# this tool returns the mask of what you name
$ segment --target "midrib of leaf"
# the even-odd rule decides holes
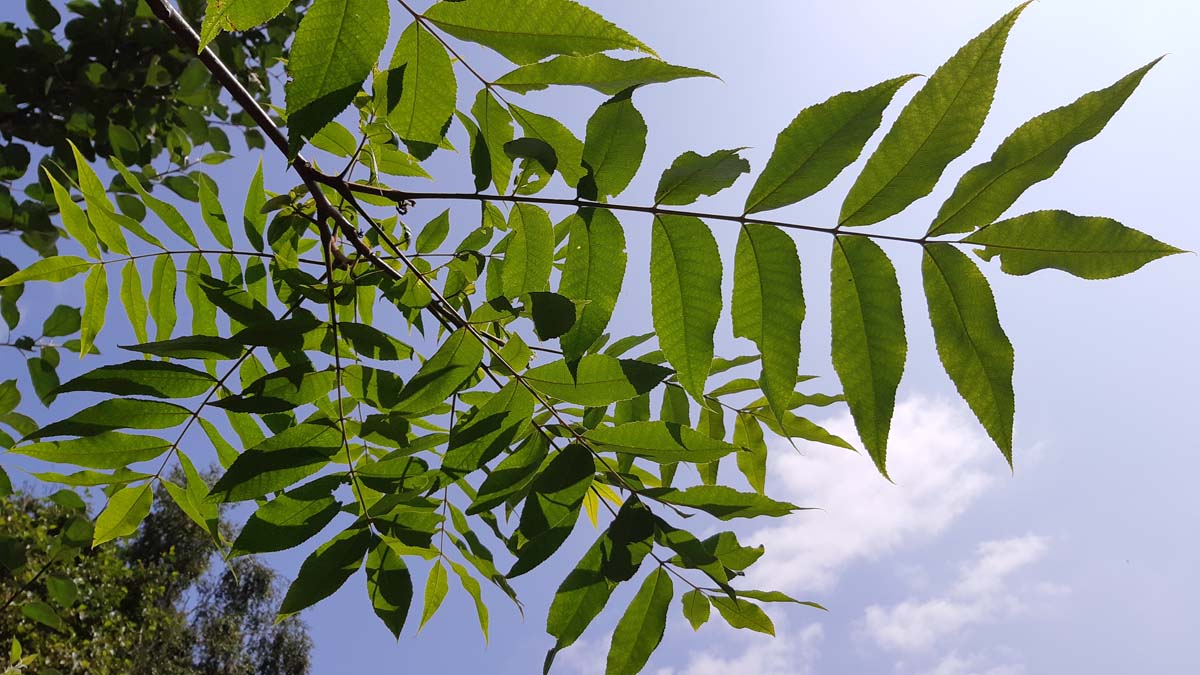
[[[675,239],[671,234],[670,229],[656,216],[659,225],[667,236],[667,240],[671,249],[670,265],[672,270],[671,281],[671,289],[678,300],[680,308],[684,308],[685,302],[680,270],[677,264],[678,254]],[[680,330],[683,334],[684,357],[688,364],[689,373],[693,371],[694,366],[691,352],[687,321],[679,321]]]
[[[342,35],[346,27],[349,4],[352,0],[342,0],[342,5],[343,9],[338,20],[338,25],[332,41],[332,45],[340,45],[342,41]],[[317,91],[325,91],[327,87],[327,82],[334,59],[329,57],[321,67],[321,81]],[[318,98],[308,102],[306,106],[311,104],[321,97],[316,97]]]
[[[998,39],[1007,39],[1007,31],[1001,31],[987,43],[986,49],[981,50],[981,56],[973,63],[969,72],[956,91],[950,102],[939,115],[937,123],[934,125],[918,147],[912,152],[904,163],[882,187],[878,189],[872,197],[852,213],[848,215],[839,222],[839,226],[848,221],[877,200],[894,182],[907,167],[911,165],[912,158],[917,156],[925,147],[939,128],[962,94],[967,84],[978,69],[980,64]]]
[[[878,403],[878,392],[874,375],[879,371],[879,364],[876,359],[878,352],[874,347],[876,341],[872,332],[867,330],[867,321],[865,311],[865,305],[859,284],[855,274],[855,265],[850,264],[851,256],[846,253],[840,237],[834,238],[847,261],[847,268],[849,272],[849,281],[854,287],[858,316],[867,347],[868,357],[871,366],[872,376],[868,378],[871,390],[872,408]],[[877,411],[873,411],[872,416],[877,417]],[[873,433],[878,431],[874,428]]]
[[[965,243],[969,245],[995,249],[1051,253],[1105,255],[1116,256],[1141,253],[1145,254],[1152,253],[1177,253],[1181,250],[1166,244],[1163,249],[1127,249],[1111,250],[1048,248],[1043,248],[1011,245],[982,243],[963,239],[958,242],[940,242],[944,243]],[[978,234],[984,231],[986,227],[979,230],[973,234]]]
[[[636,51],[652,54],[656,54],[647,47],[636,40],[632,43],[622,38],[612,37],[596,37],[575,33],[537,32],[532,32],[516,30],[501,30],[457,23],[451,21],[436,19],[430,19],[423,14],[419,17],[424,21],[429,21],[440,26],[450,26],[473,32],[507,36],[521,36],[529,38],[567,38],[591,43],[600,42],[617,42],[624,45],[630,45],[623,48]]]
[[[987,394],[994,408],[999,411],[1001,407],[995,396],[997,382],[993,376],[992,369],[988,368],[980,356],[980,349],[964,318],[963,309],[964,303],[960,301],[953,284],[949,283],[948,279],[941,266],[938,262],[936,256],[926,254],[934,265],[949,290],[959,322],[963,327],[963,332],[972,346],[971,355],[975,362],[984,373],[989,382]]]

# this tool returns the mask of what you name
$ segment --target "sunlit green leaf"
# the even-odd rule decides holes
[[[437,2],[423,14],[430,22],[457,38],[478,43],[494,50],[517,64],[530,64],[556,54],[585,55],[615,49],[635,50],[653,54],[651,49],[592,10],[571,0],[510,0],[501,5],[483,0],[467,0],[460,2]]]
[[[501,195],[508,191],[514,161],[503,151],[505,144],[513,140],[514,133],[511,115],[499,102],[489,89],[480,90],[471,109],[471,113],[477,124],[480,146],[472,145],[473,163],[475,151],[482,148],[484,156],[481,161],[485,161],[491,181]],[[486,180],[481,188],[477,179],[476,187],[479,191],[486,187]]]
[[[141,523],[149,514],[153,498],[152,484],[148,482],[140,485],[123,487],[112,495],[103,511],[97,516],[93,541],[93,546],[97,546],[106,542],[133,534]]]
[[[528,428],[534,409],[534,398],[520,382],[512,381],[484,403],[469,420],[456,426],[452,432],[442,464],[442,470],[457,475],[471,472],[488,462],[514,443]]]
[[[109,296],[108,290],[107,273],[103,265],[96,265],[91,270],[84,284],[84,306],[81,318],[80,339],[81,344],[80,353],[86,354],[94,342],[96,337],[104,325]]]
[[[522,512],[518,532],[523,542],[517,553],[517,561],[506,576],[511,579],[532,569],[544,561],[558,549],[570,534],[579,516],[584,495],[590,487],[595,473],[595,464],[590,451],[582,445],[571,444],[554,457],[532,484]]]
[[[430,620],[440,607],[448,591],[447,573],[444,564],[440,560],[435,563],[428,576],[424,592],[423,609],[418,631]]]
[[[1083,279],[1107,279],[1134,272],[1153,260],[1183,252],[1109,218],[1078,216],[1059,209],[1029,213],[985,226],[962,240],[985,247],[979,255],[987,261],[999,256],[1003,272],[1016,275],[1026,275],[1044,269],[1058,269]]]
[[[680,384],[696,398],[702,397],[713,356],[715,330],[723,306],[721,288],[722,265],[716,241],[707,225],[697,218],[686,216],[660,216],[654,220],[651,244],[650,276],[652,316],[660,346],[669,363],[675,368]]]
[[[91,227],[84,211],[75,203],[70,194],[54,177],[47,169],[45,173],[46,179],[50,182],[61,217],[61,221],[69,236],[80,244],[91,258],[98,260],[101,256],[97,238]]]
[[[204,48],[222,31],[244,31],[267,22],[287,8],[291,0],[212,0],[208,3],[200,33],[200,49]]]
[[[773,636],[775,632],[774,624],[762,609],[756,604],[742,600],[735,600],[722,596],[714,596],[710,598],[711,604],[716,607],[721,615],[731,627],[739,629],[747,629]]]
[[[190,245],[194,247],[199,247],[192,231],[186,220],[174,206],[151,195],[142,185],[135,175],[115,158],[110,158],[112,162],[129,186],[134,189],[142,200],[170,230]]]
[[[746,199],[745,213],[753,213],[775,209],[798,202],[825,188],[851,163],[858,157],[866,143],[881,123],[883,113],[900,87],[916,75],[904,75],[862,90],[841,93],[802,111],[778,136],[771,156]]]
[[[443,45],[421,23],[413,22],[401,34],[387,71],[377,77],[377,97],[381,89],[386,93],[385,104],[389,123],[399,136],[407,141],[435,144],[441,141],[445,128],[455,109],[457,86],[451,61]]]
[[[698,630],[702,625],[708,621],[711,611],[711,605],[706,595],[701,590],[693,590],[686,593],[681,597],[682,609],[684,615],[694,630]]]
[[[153,267],[148,305],[149,316],[155,323],[155,339],[160,341],[170,338],[177,320],[176,295],[178,273],[172,256],[157,256]]]
[[[602,200],[619,194],[629,185],[641,164],[646,147],[647,126],[642,115],[633,105],[632,96],[633,90],[629,89],[618,94],[600,106],[588,121],[582,156],[583,163],[590,171],[590,175],[580,183],[581,197]]]
[[[736,447],[722,441],[713,439],[689,428],[666,422],[656,421],[645,421],[628,423],[613,427],[600,427],[586,432],[585,437],[605,449],[648,459],[659,463],[681,462],[702,463],[714,461],[735,451]]]
[[[548,290],[552,267],[554,248],[553,226],[547,213],[537,206],[526,204],[516,204],[510,213],[508,223],[512,233],[508,241],[502,274],[504,296],[515,297],[524,293]]]
[[[103,401],[82,410],[64,420],[44,425],[25,438],[32,440],[56,436],[91,436],[118,429],[163,429],[172,428],[185,422],[193,414],[189,409],[170,403],[153,400],[121,397]]]
[[[91,262],[75,256],[52,256],[37,260],[29,266],[18,271],[0,280],[0,287],[11,286],[32,281],[42,281],[61,282],[83,273],[93,266]]]
[[[69,464],[96,469],[115,469],[122,468],[131,463],[156,458],[172,447],[172,443],[163,439],[148,436],[132,435],[114,431],[109,431],[94,436],[58,441],[47,441],[14,447],[9,451],[49,462]]]
[[[482,360],[484,349],[478,338],[465,329],[460,329],[449,336],[434,355],[427,360],[402,390],[394,410],[416,414],[426,412],[443,403],[474,373]]]
[[[1128,75],[1107,88],[1084,95],[1071,104],[1040,115],[1022,125],[997,148],[990,160],[971,169],[960,180],[953,193],[942,206],[929,229],[929,236],[969,232],[992,222],[1002,215],[1027,188],[1055,174],[1073,148],[1095,137],[1122,106],[1149,71],[1160,59],[1156,60]]]
[[[81,323],[81,315],[79,309],[63,305],[57,305],[43,324],[42,333],[43,337],[61,337],[71,335],[79,331]]]
[[[701,196],[712,195],[731,186],[740,176],[750,170],[749,162],[739,155],[740,149],[714,151],[705,157],[690,151],[681,154],[662,175],[655,193],[655,204],[678,205],[691,204]]]
[[[131,361],[126,363],[99,367],[64,384],[58,389],[59,393],[75,391],[87,391],[109,393],[119,395],[142,395],[163,398],[188,398],[206,393],[215,383],[215,379],[209,374],[176,364],[151,361]]]
[[[519,93],[545,89],[551,85],[573,85],[587,87],[611,96],[631,87],[668,82],[679,79],[701,77],[715,78],[716,76],[706,71],[673,65],[654,58],[641,58],[630,60],[619,60],[601,53],[584,56],[558,56],[549,60],[520,67],[500,77],[494,84]]]
[[[771,517],[782,517],[800,508],[793,504],[777,501],[760,494],[740,492],[726,486],[695,486],[681,491],[670,488],[654,488],[646,490],[645,494],[653,498],[667,503],[694,508],[705,512],[721,520],[728,520],[736,518]]]
[[[861,226],[878,222],[903,210],[913,202],[930,193],[948,164],[970,147],[978,136],[992,104],[1003,50],[1010,30],[1028,1],[1009,13],[963,47],[935,72],[907,105],[866,164],[842,205],[838,224],[844,226]]]
[[[380,542],[371,549],[366,561],[367,592],[376,615],[382,620],[394,637],[398,639],[406,621],[413,597],[413,587],[411,575],[401,556],[385,542]]]
[[[122,267],[122,283],[120,293],[121,302],[125,309],[136,338],[141,342],[145,342],[149,340],[147,329],[147,320],[148,312],[147,301],[142,289],[141,279],[134,261],[129,261]]]
[[[304,423],[287,429],[240,454],[227,471],[211,488],[209,501],[231,502],[252,500],[289,487],[320,470],[342,446],[341,431],[332,425]]]
[[[636,360],[621,360],[602,354],[592,354],[583,357],[578,363],[572,365],[563,360],[553,362],[527,371],[524,378],[544,394],[572,403],[590,406],[604,406],[617,401],[626,400],[650,391],[671,374],[670,369]]]
[[[341,478],[331,480],[327,477],[316,479],[306,484],[283,493],[258,508],[247,521],[232,546],[230,556],[285,550],[300,545],[321,531],[340,511],[340,503],[333,497],[333,490],[341,484]]]
[[[668,609],[673,596],[673,584],[668,571],[660,567],[649,574],[616,625],[606,663],[606,675],[634,675],[641,671],[649,657],[658,646],[664,634]]]

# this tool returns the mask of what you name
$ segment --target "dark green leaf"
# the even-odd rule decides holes
[[[439,559],[430,571],[425,588],[422,615],[418,631],[430,620],[440,607],[448,591],[447,573],[443,564]]]
[[[180,359],[231,360],[240,358],[246,350],[240,343],[230,339],[203,335],[181,337],[163,341],[132,345],[122,345],[121,349],[168,358]]]
[[[503,150],[505,144],[513,140],[514,134],[511,115],[487,88],[480,90],[472,107],[471,112],[478,124],[478,131],[489,169],[490,177],[498,192],[502,194],[506,192],[510,181],[513,163]],[[480,187],[477,180],[476,187],[480,190],[487,186]],[[473,156],[477,148],[473,146]]]
[[[442,470],[454,475],[465,474],[476,470],[512,445],[528,428],[534,409],[534,398],[522,384],[514,380],[488,399],[471,418],[456,426],[451,434],[447,451],[443,459]]]
[[[294,614],[332,595],[359,569],[372,543],[372,535],[368,528],[356,525],[339,534],[318,548],[302,563],[295,580],[289,588],[279,609],[280,618]]]
[[[929,236],[969,232],[992,222],[1002,215],[1029,187],[1052,176],[1062,164],[1072,149],[1098,135],[1136,88],[1148,72],[1161,59],[1157,59],[1104,89],[1086,94],[1071,104],[1040,115],[1022,125],[997,148],[990,160],[973,168],[962,177],[949,199],[943,204],[929,229]]]
[[[786,515],[801,508],[789,503],[777,501],[760,494],[740,492],[726,486],[696,486],[681,490],[666,488],[657,488],[647,489],[644,494],[660,501],[675,505],[689,507],[704,511],[721,520],[728,520],[736,518],[779,517]]]
[[[1078,216],[1059,209],[1033,212],[988,225],[966,237],[962,241],[986,247],[979,255],[986,260],[999,256],[1003,272],[1016,275],[1025,275],[1044,269],[1058,269],[1083,279],[1109,279],[1133,272],[1150,262],[1182,251],[1109,218]]]
[[[291,490],[262,505],[250,516],[232,546],[230,557],[248,554],[286,550],[301,544],[317,534],[336,516],[340,509],[340,504],[333,496],[333,490],[341,484],[341,478],[323,477]]]
[[[79,331],[81,323],[81,315],[79,309],[63,305],[57,305],[43,324],[42,333],[43,337],[61,337],[70,335]]]
[[[23,616],[64,634],[69,634],[69,629],[66,624],[58,615],[51,606],[44,602],[38,601],[26,602],[21,607],[21,611]],[[13,638],[15,644],[16,638]]]
[[[524,376],[535,388],[547,395],[572,403],[589,406],[604,406],[617,401],[626,400],[650,391],[671,374],[670,370],[656,365],[634,360],[620,360],[603,354],[592,354],[583,357],[577,364],[570,365],[564,360],[556,361],[530,370]]]
[[[474,374],[482,360],[484,348],[478,338],[465,329],[460,329],[449,336],[435,354],[427,360],[401,391],[393,410],[415,414],[427,412],[446,401],[469,378]]]
[[[532,569],[543,562],[558,549],[570,534],[578,518],[584,495],[591,486],[595,471],[595,465],[591,452],[582,445],[571,444],[554,457],[532,484],[522,512],[518,532],[523,543],[518,550],[516,563],[506,576],[511,579]]]
[[[1012,465],[1012,430],[1014,411],[1013,375],[1014,363],[1013,348],[1000,323],[992,291],[986,279],[970,258],[953,246],[946,244],[932,244],[925,247],[922,269],[926,296],[939,356],[947,373],[984,427]]]
[[[367,592],[376,615],[382,620],[394,637],[399,638],[411,606],[414,590],[411,576],[401,556],[386,543],[380,542],[368,554],[366,562]]]
[[[886,476],[886,448],[896,393],[903,372],[907,349],[901,305],[900,290],[892,263],[878,245],[864,237],[841,236],[834,239],[832,262],[832,359],[860,437],[880,472]]]
[[[209,403],[214,406],[235,412],[268,413],[285,412],[327,396],[336,386],[337,376],[332,370],[312,371],[309,363],[288,367],[264,376],[247,385],[242,394],[229,396]]]
[[[92,436],[117,429],[168,429],[184,423],[193,413],[186,408],[168,402],[133,398],[115,398],[103,401],[76,413],[68,419],[46,425],[26,437],[31,440],[55,436]]]
[[[534,434],[521,447],[503,460],[482,483],[472,504],[466,510],[467,515],[474,515],[489,510],[502,503],[512,496],[520,493],[533,478],[536,470],[542,463],[548,453],[549,445],[545,437],[540,434]]]
[[[209,501],[230,502],[252,500],[286,488],[320,470],[342,446],[341,431],[332,425],[304,423],[287,429],[240,454],[227,471],[210,490]]]
[[[557,163],[557,168],[568,186],[575,187],[586,172],[582,166],[583,143],[564,125],[553,118],[541,115],[510,104],[509,109],[514,118],[521,126],[527,137],[545,142],[553,149]]]
[[[716,241],[707,225],[697,218],[686,216],[662,216],[655,219],[652,233],[650,271],[652,316],[660,346],[669,363],[675,368],[680,384],[695,398],[702,397],[713,356],[714,333],[722,310],[721,276],[722,265]]]
[[[1027,1],[1009,13],[963,47],[934,73],[904,109],[865,166],[842,205],[838,224],[845,226],[860,226],[875,223],[899,212],[931,191],[949,163],[968,149],[975,141],[991,107],[1003,50],[1010,30],[1026,5]]]
[[[263,236],[266,224],[266,214],[262,213],[266,200],[266,196],[263,185],[262,163],[261,158],[249,186],[243,210],[243,226],[247,239],[256,250],[261,252],[265,246]]]

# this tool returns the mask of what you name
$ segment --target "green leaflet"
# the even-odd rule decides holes
[[[245,350],[241,344],[231,339],[201,335],[199,336],[185,336],[167,340],[134,345],[122,345],[121,349],[168,358],[181,359],[231,360],[240,358]]]
[[[634,107],[632,99],[633,89],[628,89],[616,95],[601,105],[588,121],[582,154],[583,165],[590,170],[590,176],[580,183],[581,198],[604,201],[607,197],[619,195],[630,183],[641,164],[646,148],[647,126],[641,113]]]
[[[302,140],[315,134],[351,103],[365,79],[371,72],[386,41],[389,27],[389,3],[385,0],[315,0],[304,15],[295,34],[288,63],[288,71],[291,77],[285,88],[289,142],[293,152],[300,147]]]
[[[172,428],[185,422],[192,414],[190,410],[178,405],[161,401],[123,397],[109,399],[79,411],[67,419],[45,425],[25,437],[27,441],[56,436],[91,436],[117,429],[163,429]]]
[[[948,244],[930,244],[925,247],[922,268],[925,292],[938,353],[948,375],[1011,465],[1012,461],[1012,429],[1015,404],[1012,381],[1014,362],[1013,348],[1000,323],[993,295],[985,277],[967,255]]]
[[[865,237],[841,236],[835,238],[832,257],[831,294],[832,359],[860,437],[880,472],[886,476],[886,447],[896,393],[903,372],[907,349],[901,305],[900,290],[892,263],[878,245]]]
[[[698,630],[702,625],[708,621],[711,613],[711,605],[706,595],[702,592],[698,590],[693,590],[684,594],[681,598],[682,611],[684,616],[688,621],[694,630]]]
[[[655,204],[680,205],[691,204],[701,196],[711,196],[731,186],[740,175],[750,171],[750,163],[739,155],[740,149],[719,150],[705,156],[689,151],[681,154],[661,176],[655,195]]]
[[[310,139],[310,143],[316,148],[342,158],[350,158],[358,147],[358,139],[344,126],[335,120],[323,126],[321,130]]]
[[[29,474],[43,481],[79,487],[87,487],[123,484],[153,478],[150,474],[123,469],[119,469],[110,473],[86,470],[65,474],[53,472],[39,472]]]
[[[747,413],[739,412],[736,417],[735,429],[733,443],[743,450],[736,455],[737,466],[756,493],[763,495],[765,490],[766,466],[768,451],[760,424],[754,416]]]
[[[233,243],[227,218],[216,193],[216,184],[206,176],[202,175],[199,181],[199,199],[202,218],[218,243],[229,250],[233,247]]]
[[[729,625],[734,628],[741,629],[749,629],[775,637],[775,631],[773,623],[763,610],[758,605],[742,600],[735,600],[722,596],[712,596],[710,601]]]
[[[771,499],[760,494],[740,492],[726,486],[696,486],[681,490],[670,488],[653,488],[643,491],[646,496],[667,503],[701,510],[721,520],[730,520],[735,518],[774,517],[784,516],[800,508],[792,504]]]
[[[510,213],[508,223],[512,231],[505,254],[502,276],[503,293],[507,297],[516,297],[524,293],[548,290],[554,254],[554,240],[553,227],[549,215],[542,208],[528,204],[515,204]]]
[[[200,49],[203,50],[221,31],[244,31],[265,23],[279,14],[290,4],[291,0],[209,0],[200,32]]]
[[[968,149],[975,141],[991,106],[1003,51],[1010,30],[1025,6],[1027,1],[1009,13],[963,47],[934,73],[906,106],[865,166],[843,203],[839,220],[840,226],[861,226],[878,222],[901,211],[931,191],[950,162]]]
[[[218,505],[206,501],[208,486],[186,454],[180,451],[177,455],[186,480],[185,487],[178,486],[171,479],[164,479],[161,483],[172,499],[191,520],[210,534],[214,544],[224,546],[224,540],[219,522]]]
[[[648,84],[669,82],[678,79],[702,77],[717,79],[715,75],[706,71],[669,64],[658,59],[645,57],[631,60],[619,60],[601,53],[584,56],[558,56],[549,60],[520,67],[500,77],[494,84],[522,94],[537,90],[543,90],[552,85],[571,85],[587,87],[611,96],[629,88]]]
[[[511,104],[509,109],[514,119],[521,127],[527,137],[538,139],[546,143],[553,149],[558,160],[557,169],[569,187],[575,187],[586,174],[586,170],[582,167],[583,144],[573,132],[556,119],[538,114]]]
[[[854,447],[842,438],[832,434],[823,428],[809,420],[798,416],[792,412],[788,411],[778,417],[774,413],[766,414],[767,411],[753,411],[754,416],[769,427],[773,432],[782,437],[792,439],[796,438],[843,448],[848,450],[855,451]]]
[[[1002,215],[1027,188],[1055,174],[1073,148],[1095,137],[1122,106],[1149,71],[1161,59],[1157,59],[1131,73],[1107,88],[1086,94],[1070,104],[1035,117],[1021,126],[1002,142],[989,161],[974,167],[961,178],[953,193],[941,207],[928,232],[929,236],[969,232],[992,222]]]
[[[466,567],[452,560],[448,560],[451,567],[458,577],[463,588],[471,597],[475,606],[478,621],[486,643],[488,639],[488,632],[489,620],[488,609],[482,598],[480,584],[470,573]]]
[[[209,403],[214,406],[235,412],[264,414],[288,411],[327,396],[336,388],[336,375],[332,370],[312,371],[310,364],[301,364],[270,373],[246,386],[241,395],[231,395]]]
[[[256,251],[263,252],[264,244],[264,236],[267,215],[261,212],[266,200],[263,182],[262,163],[261,157],[249,186],[243,210],[243,228],[247,238]]]
[[[79,178],[80,188],[88,208],[88,216],[94,228],[97,238],[111,251],[118,254],[129,255],[129,249],[111,202],[108,198],[103,184],[73,142],[67,140],[72,149]]]
[[[771,156],[746,199],[745,214],[775,209],[798,202],[825,188],[851,163],[858,157],[866,143],[880,125],[883,113],[900,87],[917,76],[904,75],[861,90],[841,93],[800,112],[778,136]]]
[[[104,324],[109,297],[107,277],[107,273],[103,265],[98,264],[92,268],[84,284],[84,306],[81,318],[80,339],[80,358],[92,348],[94,341]]]
[[[985,261],[999,256],[1003,272],[1015,275],[1025,275],[1044,269],[1058,269],[1083,279],[1107,279],[1130,273],[1156,259],[1182,252],[1178,249],[1109,218],[1078,216],[1059,209],[1033,212],[988,225],[966,237],[961,241],[986,247],[979,254]]]
[[[95,469],[120,469],[131,463],[157,458],[174,445],[166,440],[148,436],[132,435],[114,431],[108,431],[94,436],[58,441],[46,441],[12,448],[10,452],[49,462],[66,464]]]
[[[498,193],[503,194],[507,191],[510,182],[514,161],[503,151],[505,144],[513,140],[514,132],[511,115],[487,88],[480,90],[470,111],[478,126],[479,143],[472,141],[472,162],[474,167],[476,151],[482,149],[484,155],[480,160],[486,164],[489,177],[495,186]],[[486,188],[487,180],[482,181],[482,187],[477,172],[476,189],[481,190]]]
[[[495,51],[517,64],[530,64],[553,55],[583,55],[618,49],[640,51],[653,55],[653,51],[634,37],[606,20],[594,11],[571,0],[511,0],[502,4],[481,0],[467,0],[462,2],[437,2],[424,13],[425,18],[446,32],[460,39],[478,43]]]
[[[721,277],[722,263],[716,241],[707,225],[697,218],[686,216],[660,216],[655,219],[652,232],[650,270],[651,299],[653,322],[663,354],[676,371],[679,382],[697,400],[702,396],[713,356],[715,331],[722,309]]]
[[[517,553],[517,561],[506,576],[511,579],[531,570],[543,562],[558,549],[571,533],[578,518],[584,496],[592,485],[595,469],[594,457],[587,448],[578,444],[571,444],[552,458],[549,463],[532,483],[522,511],[518,533],[522,543]]]
[[[601,427],[590,430],[584,434],[587,439],[599,445],[603,449],[645,458],[660,463],[684,462],[695,463],[704,463],[718,460],[736,450],[734,446],[679,425],[660,421],[638,421],[611,427]]]
[[[586,355],[572,366],[562,359],[527,371],[523,376],[534,388],[547,395],[567,402],[588,406],[604,406],[649,392],[669,376],[671,371],[660,366],[635,360],[623,360],[600,354]]]
[[[418,22],[413,22],[402,33],[397,44],[388,69],[376,78],[376,96],[385,92],[384,103],[388,121],[397,134],[406,141],[434,144],[441,142],[447,124],[454,112],[457,95],[457,85],[451,61],[445,49],[438,39]]]
[[[212,270],[204,256],[199,253],[191,253],[188,258],[185,280],[185,292],[192,315],[191,325],[193,334],[202,335],[217,335],[217,308],[215,302],[206,298],[205,291],[201,284],[201,277],[210,275]]]
[[[471,418],[456,425],[451,434],[446,453],[443,459],[442,470],[453,475],[465,474],[474,471],[501,453],[526,432],[534,412],[534,398],[525,386],[514,380],[488,399]]]
[[[60,212],[62,224],[71,238],[79,243],[90,257],[97,260],[101,257],[98,241],[88,221],[86,214],[73,200],[70,194],[54,177],[49,170],[45,170],[44,174],[50,183]]]
[[[473,375],[482,360],[484,349],[479,340],[467,330],[460,329],[449,336],[434,355],[428,359],[400,392],[398,401],[393,410],[416,415],[427,412],[444,403],[469,378]]]
[[[21,605],[21,613],[25,617],[59,632],[65,635],[71,633],[67,626],[50,605],[40,601],[30,601]],[[20,651],[14,651],[17,657],[11,660],[21,663]],[[32,663],[34,656],[31,655],[26,663]],[[19,644],[14,637],[13,644],[19,648]]]
[[[450,228],[449,209],[447,209],[427,223],[418,234],[415,244],[415,248],[418,253],[430,253],[436,251],[445,240]]]
[[[81,321],[81,315],[79,309],[58,304],[43,324],[42,331],[42,337],[64,337],[75,333],[80,329]]]
[[[735,256],[734,285],[732,299],[732,319],[734,336],[750,339],[757,345],[762,356],[762,390],[775,413],[780,416],[787,410],[797,380],[800,350],[800,334],[805,312],[801,275],[801,264],[793,239],[775,226],[747,224],[741,228]]]
[[[617,624],[614,631],[606,664],[606,675],[635,675],[642,670],[650,656],[660,643],[664,633],[668,609],[673,596],[673,584],[668,571],[660,567],[648,575]]]
[[[19,270],[0,280],[0,287],[13,286],[31,281],[42,281],[61,282],[83,273],[92,267],[93,263],[75,256],[50,256],[36,261],[27,267]]]
[[[128,261],[122,269],[122,284],[120,294],[121,302],[125,309],[136,338],[141,342],[145,342],[149,339],[147,331],[147,302],[142,290],[141,279],[134,261]]]
[[[140,485],[121,488],[111,496],[104,510],[97,516],[92,543],[93,547],[115,539],[133,534],[149,513],[153,498],[152,484],[148,482]]]
[[[466,510],[467,515],[473,515],[487,511],[499,505],[512,496],[520,493],[529,482],[534,478],[536,470],[546,457],[549,449],[549,442],[542,434],[534,434],[517,450],[504,459],[481,484],[473,502]]]
[[[175,307],[175,290],[179,282],[178,278],[179,272],[175,268],[175,261],[168,255],[162,255],[154,259],[154,269],[151,273],[149,302],[150,318],[154,320],[154,340],[165,340],[171,337],[171,332],[175,330],[175,323],[178,317]]]
[[[575,324],[559,341],[567,361],[578,360],[605,330],[611,317],[621,290],[627,261],[625,236],[621,224],[610,211],[602,209],[586,209],[569,218],[569,236],[559,292],[573,301],[587,303],[580,308]]]
[[[547,655],[544,670],[548,672],[557,653],[575,643],[604,608],[617,584],[633,577],[652,547],[653,521],[650,510],[637,500],[632,499],[625,502],[610,525],[588,550],[558,588],[548,611],[546,631],[557,640]]]
[[[408,615],[413,596],[413,585],[411,576],[401,556],[385,542],[379,542],[371,549],[366,561],[367,593],[375,613],[384,623],[392,634],[398,639]]]
[[[321,601],[336,592],[360,567],[372,543],[372,534],[368,528],[356,524],[320,546],[303,562],[294,581],[289,588],[282,602],[278,613],[280,618],[294,614]]]
[[[177,364],[153,361],[131,361],[125,363],[99,367],[64,384],[58,388],[58,393],[77,391],[101,392],[124,396],[133,395],[153,396],[159,398],[188,398],[206,393],[217,382],[211,375]]]
[[[192,230],[178,210],[172,205],[153,196],[144,188],[139,180],[116,157],[110,157],[109,159],[130,187],[135,190],[141,199],[170,230],[193,247],[198,247]]]
[[[317,534],[338,514],[341,505],[333,496],[333,490],[342,483],[341,477],[331,480],[327,477],[316,479],[306,484],[288,491],[260,506],[248,519],[232,546],[230,557],[290,549],[301,544]]]
[[[340,430],[330,425],[305,423],[287,429],[267,439],[239,455],[226,472],[213,486],[208,497],[208,501],[225,502],[247,501],[290,487],[300,480],[319,471],[343,445]]]
[[[421,620],[418,629],[418,633],[434,615],[440,607],[448,591],[447,573],[440,558],[430,571],[425,585]]]
[[[578,312],[578,305],[571,300],[556,293],[543,291],[527,293],[521,296],[525,303],[525,308],[533,323],[536,337],[543,342],[560,337],[568,332],[576,323]]]

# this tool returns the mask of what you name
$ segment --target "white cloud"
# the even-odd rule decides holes
[[[979,656],[961,657],[956,653],[951,653],[939,662],[932,670],[926,671],[925,675],[1023,675],[1027,671],[1022,664],[988,664],[986,660]]]
[[[670,669],[661,669],[657,675],[813,675],[816,661],[819,656],[819,646],[824,636],[822,624],[813,623],[794,633],[782,630],[773,638],[756,634],[740,633],[744,641],[750,641],[740,653],[730,658],[707,650],[691,656],[687,666],[680,670]]]
[[[887,457],[893,484],[880,477],[867,456],[823,445],[805,444],[801,456],[784,443],[774,447],[769,472],[768,495],[823,510],[804,512],[752,533],[749,540],[767,545],[767,554],[750,571],[750,582],[757,586],[799,593],[830,590],[846,566],[854,561],[874,559],[910,541],[924,539],[941,532],[976,500],[992,480],[991,472],[1005,469],[999,453],[961,404],[915,397],[899,404],[895,412]],[[856,444],[853,422],[847,412],[821,422],[831,431]]]
[[[1032,535],[981,543],[973,560],[962,567],[958,579],[942,596],[923,600],[908,600],[887,608],[875,604],[866,609],[863,623],[866,634],[879,646],[889,650],[908,651],[924,650],[939,645],[948,637],[968,626],[1018,614],[1026,608],[1026,596],[1042,595],[1044,585],[1019,588],[1014,588],[1011,578],[1015,573],[1041,559],[1048,549],[1047,539]],[[952,654],[933,673],[937,675],[955,675],[978,670],[962,670],[968,663]]]

